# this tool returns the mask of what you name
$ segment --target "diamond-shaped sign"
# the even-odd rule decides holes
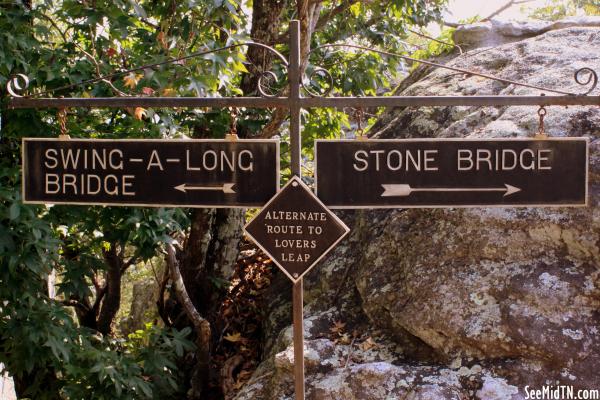
[[[246,233],[262,250],[266,252],[291,280],[295,282],[299,280],[327,253],[349,232],[349,228],[318,199],[309,188],[297,177],[293,177],[263,208],[245,227]]]

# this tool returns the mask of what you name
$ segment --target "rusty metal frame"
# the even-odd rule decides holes
[[[574,72],[575,83],[588,87],[584,93],[574,93],[525,83],[464,69],[413,58],[403,55],[352,44],[330,44],[313,49],[311,53],[321,48],[342,47],[377,53],[389,57],[398,57],[408,61],[450,70],[467,75],[477,76],[507,84],[539,90],[540,96],[382,96],[360,97],[327,97],[333,85],[331,74],[325,68],[315,67],[308,77],[302,76],[300,46],[300,25],[298,20],[290,21],[290,55],[288,61],[281,53],[269,46],[253,42],[240,43],[217,49],[204,51],[179,58],[115,73],[32,95],[20,95],[28,89],[29,81],[25,75],[18,74],[10,78],[6,89],[12,97],[8,102],[8,108],[65,108],[69,107],[96,108],[150,107],[157,108],[188,107],[210,107],[285,108],[289,109],[290,120],[291,174],[301,177],[301,109],[325,107],[340,108],[349,107],[364,108],[368,107],[441,106],[564,106],[572,105],[600,106],[600,95],[590,96],[598,83],[598,74],[590,68],[582,68]],[[132,97],[94,98],[39,98],[53,92],[102,81],[132,72],[174,63],[187,59],[221,51],[229,50],[241,46],[257,46],[271,52],[287,71],[288,87],[287,96],[267,93],[263,85],[265,79],[277,80],[276,74],[271,71],[263,71],[259,77],[257,90],[262,97],[227,97],[219,98],[197,97]],[[303,314],[303,279],[293,284],[293,317],[295,396],[296,400],[304,399]],[[319,93],[307,83],[315,74],[321,74],[328,82],[329,88]],[[302,88],[307,93],[307,97],[302,95]],[[546,93],[554,93],[549,97]]]

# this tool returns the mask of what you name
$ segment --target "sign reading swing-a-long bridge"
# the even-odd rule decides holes
[[[458,207],[483,206],[587,206],[588,158],[588,138],[526,138],[522,139],[486,139],[480,140],[458,139],[338,140],[318,140],[315,147],[317,196],[330,208]]]
[[[255,207],[264,205],[279,189],[279,140],[148,140],[56,139],[24,138],[23,143],[23,199],[25,203],[89,204],[116,205],[209,207]]]

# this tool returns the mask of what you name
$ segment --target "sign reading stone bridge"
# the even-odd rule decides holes
[[[489,139],[476,140],[464,139],[335,140],[317,140],[315,147],[317,196],[330,208],[476,207],[481,206],[587,206],[588,158],[588,138],[579,138]]]

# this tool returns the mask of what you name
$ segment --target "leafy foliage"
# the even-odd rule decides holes
[[[548,0],[546,5],[533,9],[530,15],[533,18],[551,21],[555,21],[566,17],[580,14],[589,15],[600,15],[600,5],[597,0]]]
[[[77,352],[77,359],[66,365],[66,374],[69,378],[62,391],[68,398],[77,399],[150,399],[181,398],[184,394],[178,383],[182,379],[176,364],[177,358],[181,358],[185,352],[195,348],[186,338],[192,330],[187,328],[179,332],[175,330],[163,330],[147,323],[145,329],[136,331],[125,340],[107,339],[90,336],[96,343],[86,343],[83,351]],[[82,342],[91,338],[81,338]]]

